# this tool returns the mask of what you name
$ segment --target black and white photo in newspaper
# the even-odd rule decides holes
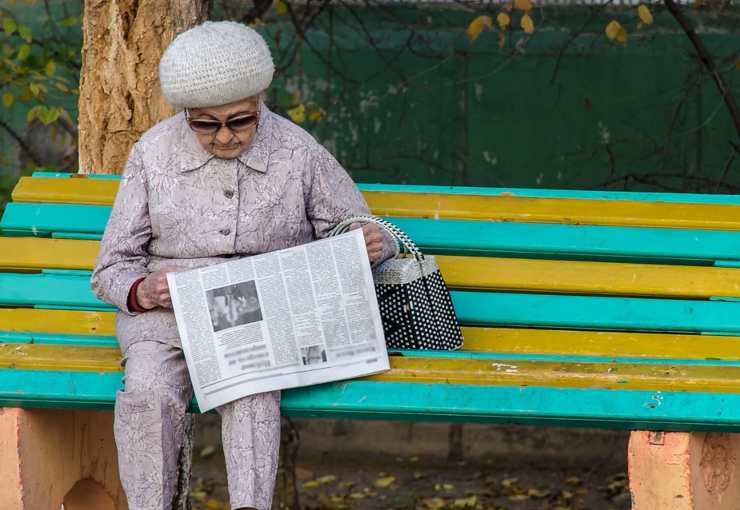
[[[362,231],[356,230],[345,234],[278,251],[232,260],[208,267],[167,274],[179,333],[198,404],[203,412],[247,395],[346,379],[378,373],[390,369],[380,315]]]

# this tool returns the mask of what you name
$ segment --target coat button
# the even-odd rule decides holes
[[[219,231],[222,235],[226,236],[230,235],[231,231],[230,229],[226,228],[227,229],[222,229]]]
[[[234,191],[230,189],[226,189],[225,191],[224,189],[224,195],[227,199],[231,199],[234,195]]]

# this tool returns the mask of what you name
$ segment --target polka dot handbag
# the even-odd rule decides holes
[[[346,218],[332,231],[331,236],[346,232],[352,223],[374,223],[393,236],[403,250],[398,257],[387,260],[373,269],[373,275],[387,346],[396,349],[455,350],[462,348],[463,338],[454,310],[450,294],[433,256],[423,254],[409,237],[395,225],[383,219],[368,215]]]

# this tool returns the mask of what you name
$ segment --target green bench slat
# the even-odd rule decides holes
[[[563,295],[453,291],[452,296],[461,323],[585,329],[648,330],[686,332],[717,332],[740,333],[740,303],[736,302]],[[0,304],[27,306],[63,306],[107,308],[106,304],[94,297],[86,277],[52,274],[28,274],[0,273]]]
[[[23,229],[34,233],[67,232],[95,234],[102,233],[107,223],[111,208],[106,206],[58,204],[8,203],[0,223],[0,228],[15,230]]]
[[[97,299],[91,291],[89,278],[80,276],[36,273],[30,274],[0,273],[0,305],[27,306],[40,305],[44,307],[78,307],[101,308],[111,311],[113,307]]]
[[[437,193],[461,195],[512,196],[532,198],[566,198],[591,199],[684,203],[723,204],[740,204],[740,195],[643,192],[601,191],[566,189],[499,188],[455,186],[425,185],[402,185],[371,183],[358,183],[358,187],[363,191]],[[48,171],[37,171],[31,174],[35,177],[56,178],[70,178],[76,174]],[[86,174],[86,178],[113,180],[120,180],[120,176],[105,174]]]
[[[615,428],[672,431],[740,431],[740,395],[702,393],[583,389],[564,389],[529,387],[495,387],[366,381],[358,380],[283,391],[281,409],[285,415],[326,418],[403,419],[426,421],[449,421]],[[110,409],[113,405],[116,391],[122,387],[120,373],[69,372],[2,369],[0,379],[0,406]]]
[[[0,343],[25,343],[50,344],[71,345],[97,347],[115,347],[119,345],[116,337],[108,336],[84,335],[73,335],[37,332],[0,331]]]
[[[470,324],[565,328],[572,329],[669,331],[697,333],[711,331],[717,331],[733,333],[740,332],[740,303],[732,302],[644,298],[508,293],[465,292],[452,291],[453,300],[459,319],[466,324]]]
[[[587,258],[607,260],[638,260],[712,263],[716,260],[740,260],[740,236],[739,232],[650,228],[564,225],[478,221],[436,220],[413,218],[389,218],[409,234],[423,249],[433,253],[523,256],[545,256],[571,258]],[[12,203],[7,206],[0,227],[18,229],[23,228],[30,232],[63,232],[67,234],[101,234],[106,224],[110,208],[105,206],[94,206],[47,204],[22,204]]]

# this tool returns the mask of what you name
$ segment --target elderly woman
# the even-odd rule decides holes
[[[175,322],[165,275],[168,271],[193,268],[302,244],[325,236],[342,218],[368,212],[367,205],[348,175],[327,150],[302,129],[270,111],[262,101],[264,91],[271,83],[274,67],[268,47],[258,32],[233,22],[207,22],[176,37],[159,62],[162,94],[176,108],[185,110],[151,128],[132,148],[101,246],[91,285],[99,298],[118,307],[117,334],[124,358],[124,388],[116,397],[114,430],[119,456],[120,474],[130,510],[170,510],[177,493],[179,461],[190,423],[186,410],[193,393]],[[276,473],[280,431],[279,392],[271,392],[240,399],[220,408],[231,508],[270,509]],[[363,226],[369,260],[376,263],[395,254],[395,243],[374,226]]]

